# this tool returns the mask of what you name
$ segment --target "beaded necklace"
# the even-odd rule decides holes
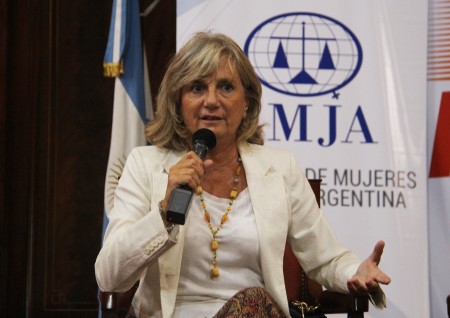
[[[220,224],[215,228],[211,223],[211,218],[209,212],[207,211],[205,201],[203,195],[203,190],[201,186],[198,186],[197,191],[197,195],[199,196],[201,203],[201,207],[204,213],[204,218],[207,223],[209,228],[212,235],[212,239],[210,243],[210,247],[213,254],[212,267],[210,273],[211,278],[217,278],[220,274],[217,261],[217,251],[219,247],[219,243],[217,240],[217,236],[218,232],[222,229],[222,226],[226,223],[228,219],[228,215],[231,211],[233,203],[237,196],[237,187],[241,170],[241,164],[242,160],[238,154],[238,164],[235,170],[235,174],[233,186],[230,193],[229,198],[230,199],[226,211],[222,216]]]

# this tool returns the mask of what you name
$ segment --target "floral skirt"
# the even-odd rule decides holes
[[[256,318],[263,318],[267,317],[276,318],[286,318],[282,310],[270,294],[263,288],[252,287],[240,291],[227,301],[225,304],[217,313],[213,318],[243,318],[247,317]]]

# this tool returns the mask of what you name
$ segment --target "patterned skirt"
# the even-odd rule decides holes
[[[248,317],[255,318],[264,318],[268,317],[275,318],[286,318],[282,310],[270,294],[263,288],[256,287],[252,287],[240,291],[227,301],[224,305],[213,318],[244,318]]]

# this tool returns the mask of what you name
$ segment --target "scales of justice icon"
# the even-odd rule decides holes
[[[271,36],[271,39],[279,39],[278,47],[272,67],[275,68],[290,68],[285,51],[282,44],[282,40],[294,41],[298,40],[301,41],[302,50],[301,51],[301,69],[299,73],[290,80],[289,84],[318,84],[316,80],[306,71],[305,65],[306,51],[305,52],[306,41],[316,41],[325,42],[324,46],[317,69],[322,70],[336,70],[328,44],[329,41],[336,41],[335,38],[306,37],[305,33],[306,23],[302,22],[302,37],[275,36]]]

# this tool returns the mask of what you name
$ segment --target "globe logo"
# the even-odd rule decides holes
[[[332,93],[334,98],[339,98],[337,91],[349,83],[357,75],[362,63],[362,49],[358,40],[351,30],[341,23],[329,17],[314,13],[295,12],[276,16],[263,22],[252,31],[245,44],[244,51],[253,65],[263,85],[271,89],[284,94],[296,96],[317,96]]]

